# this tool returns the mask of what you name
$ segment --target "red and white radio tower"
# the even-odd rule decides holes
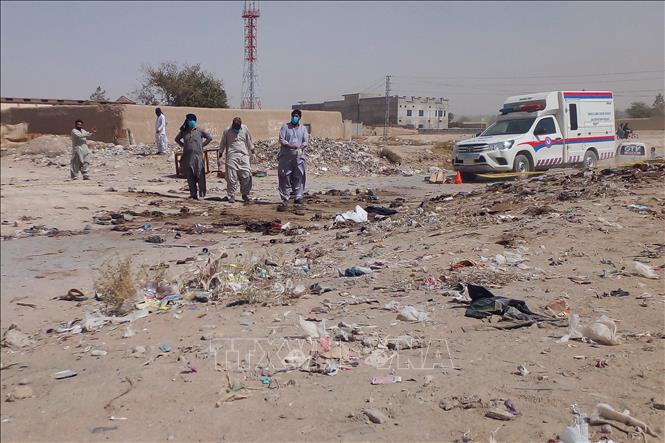
[[[242,16],[244,20],[244,40],[245,44],[244,53],[244,70],[242,86],[242,95],[241,108],[246,109],[261,109],[261,104],[257,92],[257,75],[256,71],[257,55],[257,24],[260,14],[258,2],[246,0]]]

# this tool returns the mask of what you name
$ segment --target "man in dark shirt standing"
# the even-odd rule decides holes
[[[212,141],[212,137],[205,131],[196,127],[197,123],[196,115],[192,114],[187,114],[186,119],[175,139],[176,143],[183,149],[183,153],[180,163],[180,167],[184,172],[187,178],[191,198],[197,200],[206,196],[206,183],[204,153],[203,148]]]

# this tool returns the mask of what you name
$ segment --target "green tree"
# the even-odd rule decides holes
[[[664,116],[665,114],[665,101],[664,97],[662,93],[659,93],[655,99],[652,108],[652,114],[655,115],[660,116]]]
[[[90,95],[89,100],[94,101],[109,101],[109,99],[106,95],[106,91],[101,88],[101,86],[98,86],[93,94]]]
[[[630,107],[626,110],[627,114],[632,118],[649,118],[652,114],[652,110],[649,106],[642,102],[633,102]]]
[[[216,78],[212,73],[202,70],[199,64],[193,65],[185,64],[181,67],[171,61],[154,67],[148,65],[142,66],[143,76],[141,85],[134,93],[136,100],[141,103],[150,105],[163,104],[173,106],[182,106],[212,108],[228,108],[227,97],[222,81]]]
[[[448,115],[448,121],[449,125],[453,120],[454,122],[455,117],[454,113],[449,112]]]

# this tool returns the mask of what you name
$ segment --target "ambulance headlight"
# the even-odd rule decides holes
[[[514,142],[513,140],[508,140],[510,141],[506,141],[497,143],[489,144],[487,149],[491,151],[502,150],[506,150],[511,148]]]

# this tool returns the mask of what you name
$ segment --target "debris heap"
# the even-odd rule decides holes
[[[399,170],[390,166],[376,154],[370,146],[353,141],[344,141],[311,137],[306,151],[308,162],[308,172],[316,174],[323,174],[327,173],[336,175],[355,176],[374,174],[390,175],[399,173]],[[277,159],[280,147],[278,140],[273,139],[259,141],[255,143],[256,159],[256,167],[262,169],[275,169],[277,165]]]

